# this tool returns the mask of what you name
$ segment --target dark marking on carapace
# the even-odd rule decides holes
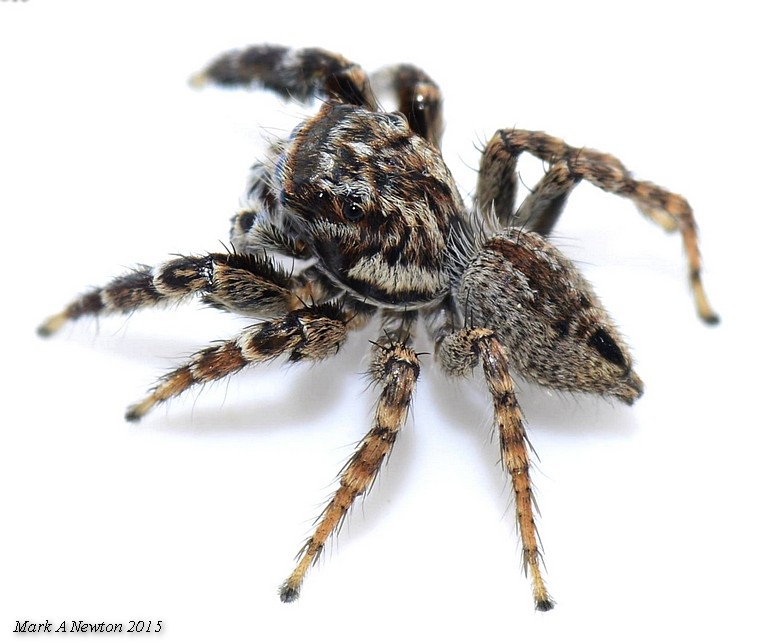
[[[588,344],[591,346],[603,357],[614,364],[622,368],[629,368],[626,360],[621,350],[617,344],[605,330],[600,328],[595,331],[588,339]]]

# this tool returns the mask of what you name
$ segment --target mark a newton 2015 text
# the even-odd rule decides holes
[[[82,620],[64,620],[60,622],[52,622],[48,620],[37,622],[27,620],[23,621],[16,620],[13,633],[142,633],[159,633],[162,628],[162,621],[129,620],[125,623],[103,622],[93,623]]]

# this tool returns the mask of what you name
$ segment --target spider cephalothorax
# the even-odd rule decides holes
[[[589,392],[633,403],[644,391],[628,349],[586,279],[547,239],[575,185],[582,180],[634,201],[642,213],[669,230],[681,230],[699,315],[709,324],[718,321],[704,294],[694,218],[686,200],[653,184],[635,179],[615,157],[584,148],[576,148],[541,132],[498,130],[484,150],[473,205],[466,207],[439,152],[442,124],[440,90],[427,74],[410,64],[388,67],[369,79],[358,65],[320,48],[297,50],[265,45],[223,55],[193,82],[259,86],[300,101],[316,97],[325,101],[315,116],[297,126],[288,139],[272,142],[270,156],[252,167],[243,208],[233,217],[231,239],[234,252],[175,258],[153,268],[142,267],[80,297],[39,327],[42,335],[52,334],[66,322],[88,315],[123,313],[197,296],[216,307],[262,319],[230,340],[202,349],[187,362],[165,376],[146,397],[127,411],[128,420],[138,420],[155,406],[195,385],[223,378],[249,365],[283,356],[292,361],[324,359],[336,353],[351,330],[361,328],[380,312],[383,332],[371,345],[370,378],[380,389],[373,425],[342,472],[339,484],[280,592],[283,602],[296,599],[307,572],[358,496],[366,494],[405,421],[420,371],[419,355],[413,349],[415,325],[421,318],[440,366],[450,376],[466,376],[481,364],[492,402],[503,462],[512,482],[525,565],[532,581],[535,606],[542,611],[554,606],[541,574],[541,555],[535,524],[527,437],[511,374],[515,372],[541,385],[570,392]],[[542,159],[549,168],[529,196],[515,210],[516,164],[522,151]],[[389,90],[397,102],[398,112],[380,112],[373,88]]]
[[[283,207],[292,214],[294,229],[316,256],[328,277],[357,297],[379,305],[403,308],[415,307],[441,297],[448,290],[447,247],[453,224],[464,214],[464,207],[449,172],[436,148],[423,138],[414,135],[405,117],[399,113],[381,113],[350,105],[327,103],[317,115],[294,132],[278,163],[275,180]]]

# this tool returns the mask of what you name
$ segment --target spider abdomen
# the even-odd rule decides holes
[[[628,403],[635,401],[643,392],[643,383],[633,371],[630,353],[590,285],[571,262],[540,235],[508,228],[488,239],[462,274],[457,298],[471,324],[493,329],[508,349],[511,360],[524,376],[545,386],[563,390],[612,395]]]

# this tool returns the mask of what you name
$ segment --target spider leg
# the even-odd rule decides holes
[[[164,376],[147,397],[127,410],[126,419],[132,421],[139,420],[157,405],[177,396],[195,385],[215,381],[240,371],[243,367],[260,363],[288,354],[291,361],[299,361],[303,359],[318,360],[337,352],[347,336],[348,331],[345,312],[331,303],[294,310],[279,318],[251,326],[234,339],[204,349],[198,352],[185,364]]]
[[[578,180],[585,180],[606,191],[632,200],[643,214],[662,226],[666,230],[680,229],[687,258],[690,282],[700,317],[707,323],[715,324],[720,320],[709,304],[701,278],[701,265],[696,224],[691,207],[682,196],[672,193],[651,182],[636,180],[616,157],[596,150],[572,147],[560,139],[541,132],[511,129],[498,130],[488,144],[482,158],[477,190],[477,202],[483,207],[493,207],[502,225],[508,224],[514,204],[515,182],[515,168],[518,156],[525,151],[550,164],[565,163],[571,176]]]
[[[293,99],[305,102],[317,96],[375,109],[376,105],[367,76],[361,67],[338,54],[317,48],[294,49],[275,45],[255,45],[242,50],[231,51],[220,56],[204,70],[193,77],[190,82],[197,87],[210,82],[225,86],[243,86],[259,87],[272,91],[287,99]]]
[[[461,376],[468,375],[481,360],[487,385],[493,399],[494,414],[499,438],[503,466],[510,476],[515,500],[516,516],[523,547],[523,566],[531,579],[536,610],[547,611],[554,607],[554,603],[549,594],[541,573],[542,554],[534,517],[537,512],[531,484],[529,451],[530,446],[526,433],[522,414],[514,390],[514,383],[508,370],[508,357],[493,331],[481,328],[466,328],[440,337],[436,344],[437,357],[445,371],[450,375]]]
[[[414,351],[402,342],[391,341],[376,344],[369,374],[373,382],[381,387],[380,394],[372,426],[342,471],[338,488],[318,519],[314,533],[307,541],[298,556],[295,568],[280,588],[280,597],[283,602],[291,602],[298,598],[305,575],[320,555],[328,538],[340,528],[348,511],[356,499],[368,492],[383,462],[391,450],[399,430],[404,424],[419,373],[419,361]]]
[[[569,196],[573,189],[579,182],[579,178],[571,174],[566,163],[562,161],[551,166],[532,191],[521,204],[515,214],[511,226],[519,228],[526,228],[543,236],[548,237],[563,211]]]
[[[310,282],[300,284],[298,278],[287,274],[266,257],[231,253],[215,253],[201,256],[182,256],[155,267],[142,266],[82,295],[57,314],[47,319],[37,330],[40,335],[49,336],[61,328],[65,323],[82,317],[116,313],[129,313],[144,308],[179,302],[193,295],[201,295],[207,303],[231,310],[261,314],[278,315],[299,307],[303,299],[317,300],[321,298],[309,290]]]
[[[398,108],[406,117],[412,130],[440,148],[443,127],[442,106],[442,96],[439,87],[427,73],[415,66],[407,64],[401,64],[384,68],[372,74],[371,79],[372,85],[378,92],[389,91],[394,94],[398,102]]]
[[[517,191],[517,165],[518,155],[513,154],[509,149],[494,143],[493,138],[482,154],[478,175],[475,198],[476,205],[480,211],[492,211],[502,227],[511,227],[515,210],[515,203]]]

